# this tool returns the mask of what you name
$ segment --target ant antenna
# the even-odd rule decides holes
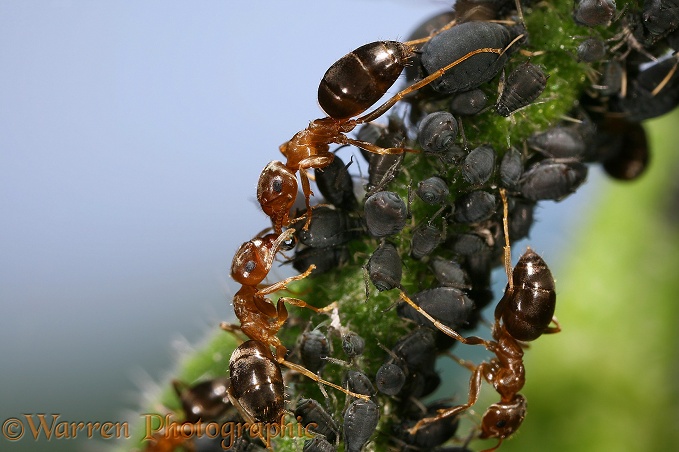
[[[513,286],[513,277],[511,265],[511,249],[509,237],[508,218],[508,202],[506,193],[506,189],[500,187],[500,193],[503,205],[503,227],[505,239],[504,254],[504,264],[507,275],[508,281],[508,285],[511,289]]]

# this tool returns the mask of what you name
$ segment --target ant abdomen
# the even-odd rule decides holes
[[[318,99],[320,106],[327,115],[335,119],[347,119],[358,115],[377,102],[395,82],[400,75],[413,52],[409,45],[396,41],[378,41],[361,46],[338,60],[327,70],[319,86],[318,93]]]
[[[504,326],[511,336],[520,341],[531,341],[537,338],[547,330],[555,311],[556,296],[554,279],[545,261],[535,252],[528,248],[517,264],[513,271],[513,287],[508,286],[496,309],[496,318],[501,315]]]
[[[284,386],[280,368],[268,346],[262,342],[254,340],[249,340],[240,345],[233,353],[229,364],[231,383],[229,390],[229,395],[232,402],[244,416],[249,417],[248,422],[278,422],[285,413],[284,400]]]

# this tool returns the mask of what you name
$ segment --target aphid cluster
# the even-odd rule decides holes
[[[317,424],[313,439],[307,438],[304,451],[362,450],[367,447],[401,450],[435,449],[455,442],[467,451],[472,439],[495,439],[493,450],[518,429],[526,415],[526,397],[520,393],[528,375],[522,361],[525,343],[561,329],[554,317],[556,306],[554,280],[545,260],[529,248],[511,269],[510,243],[528,235],[537,201],[565,199],[586,181],[588,165],[597,162],[614,178],[628,180],[640,177],[649,161],[648,148],[641,121],[671,111],[679,102],[678,47],[679,5],[669,0],[630,4],[620,15],[613,1],[543,2],[530,8],[553,10],[573,21],[563,26],[574,42],[571,49],[541,49],[527,10],[516,1],[458,0],[453,10],[430,19],[406,41],[378,41],[359,47],[334,63],[321,79],[317,97],[326,117],[315,120],[279,147],[284,159],[266,164],[257,183],[257,198],[272,227],[244,243],[234,256],[230,274],[240,286],[232,301],[239,324],[222,326],[246,337],[233,353],[220,407],[213,394],[199,399],[178,390],[187,422],[195,422],[197,412],[227,412],[247,422],[273,422],[285,416]],[[479,364],[455,359],[471,371],[468,394],[449,394],[458,403],[425,400],[442,382],[435,361],[457,343],[484,347],[491,356]],[[558,102],[555,60],[581,66],[588,77],[568,106],[569,118],[550,113],[550,104]],[[484,379],[497,391],[500,400],[487,407],[476,429],[457,434],[461,419],[477,404]],[[480,323],[484,306],[495,305],[490,339],[463,334]],[[509,283],[497,304],[491,288],[491,270],[504,264]],[[277,259],[291,264],[298,273],[275,283],[264,283]],[[374,106],[403,72],[408,84],[383,104]],[[330,145],[359,150],[343,161]],[[345,283],[345,292],[330,297],[328,286]],[[545,122],[525,120],[527,115],[537,110]],[[501,133],[485,133],[490,124],[502,124]],[[289,292],[291,283],[314,288]],[[306,206],[300,211],[292,209],[299,196]],[[289,318],[286,304],[301,308]],[[360,179],[350,169],[367,167]],[[314,188],[323,196],[315,204]]]

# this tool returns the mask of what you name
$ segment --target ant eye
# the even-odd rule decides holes
[[[255,270],[256,266],[256,262],[252,260],[249,260],[245,265],[245,270],[249,273]]]
[[[506,420],[501,420],[497,422],[496,425],[497,428],[503,428],[505,427],[507,423]]]
[[[281,193],[283,188],[282,187],[283,183],[281,178],[279,177],[278,177],[274,179],[272,184],[273,190],[277,193]]]

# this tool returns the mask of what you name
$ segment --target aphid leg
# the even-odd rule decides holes
[[[508,218],[508,202],[505,188],[500,188],[500,193],[503,205],[503,227],[505,239],[504,254],[504,264],[508,280],[508,286],[513,289],[513,277],[511,263],[511,249],[509,237]]]
[[[300,365],[286,360],[282,357],[277,356],[277,359],[280,364],[284,365],[292,370],[296,371],[317,382],[343,392],[348,395],[352,397],[359,398],[363,399],[367,401],[370,400],[369,396],[362,394],[355,393],[335,384],[328,381],[324,380],[314,373],[304,367]]]

